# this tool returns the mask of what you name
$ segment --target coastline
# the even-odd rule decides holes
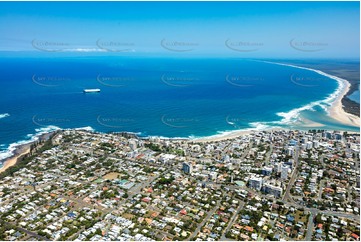
[[[356,127],[360,127],[360,117],[356,116],[345,111],[345,109],[342,103],[343,98],[346,97],[350,89],[351,84],[345,79],[332,75],[326,73],[322,71],[315,69],[288,64],[266,61],[259,61],[267,63],[292,67],[312,71],[324,76],[325,76],[338,82],[338,88],[325,99],[313,102],[302,107],[283,113],[278,116],[284,116],[285,121],[290,121],[289,119],[298,115],[298,112],[311,108],[316,105],[322,105],[325,103],[329,105],[326,109],[329,117],[345,125]],[[204,137],[180,138],[172,138],[159,136],[160,139],[178,139],[185,140],[188,142],[215,142],[239,137],[243,135],[247,135],[255,132],[297,129],[300,130],[310,128],[317,128],[315,127],[324,128],[323,124],[312,121],[314,120],[299,117],[299,122],[295,123],[297,127],[285,127],[262,125],[259,127],[249,128],[241,130],[225,131],[221,133]],[[46,127],[44,131],[34,135],[33,139],[26,143],[22,143],[16,146],[11,156],[1,161],[3,166],[0,169],[0,174],[10,167],[16,165],[16,163],[20,157],[29,153],[31,145],[38,141],[40,141],[48,139],[52,133],[57,132],[53,130],[48,131]],[[94,130],[90,127],[85,127],[83,128],[73,128],[75,129]],[[283,121],[276,121],[272,123],[279,123]],[[57,127],[55,130],[64,130]]]
[[[262,61],[267,63],[280,65],[303,69],[315,72],[321,75],[328,77],[337,81],[338,83],[338,88],[332,93],[326,99],[319,102],[313,102],[314,104],[318,104],[324,101],[330,102],[330,106],[327,109],[329,116],[334,119],[343,124],[356,127],[360,127],[360,117],[354,115],[346,112],[344,108],[342,103],[342,99],[347,96],[348,91],[349,92],[351,84],[345,79],[340,78],[326,73],[322,71],[310,68],[302,67],[289,64],[279,63],[274,62]],[[190,140],[196,142],[211,142],[220,141],[228,139],[236,138],[242,135],[250,134],[254,132],[261,131],[282,130],[286,130],[288,128],[270,127],[260,129],[250,129],[230,131],[225,134],[214,135],[206,137],[196,138]],[[324,125],[305,118],[300,118],[301,123],[298,124],[305,128],[312,127],[316,127],[320,128],[324,127]],[[302,110],[305,108],[301,107],[296,110]]]
[[[243,135],[247,135],[257,131],[256,129],[252,130],[244,130],[232,131],[228,132],[225,134],[214,135],[205,137],[189,139],[191,140],[188,142],[202,142],[200,143],[207,142],[214,142],[219,141],[236,138]]]
[[[5,171],[16,164],[20,158],[30,153],[32,145],[36,143],[37,142],[45,141],[49,139],[56,131],[51,131],[46,133],[42,133],[35,137],[35,140],[30,141],[27,143],[16,146],[12,156],[4,159],[6,160],[0,162],[2,162],[2,166],[0,169],[0,173],[4,172]]]
[[[166,140],[180,140],[192,143],[198,143],[217,142],[232,139],[251,134],[258,132],[268,131],[268,132],[284,130],[303,130],[299,128],[266,127],[263,128],[252,128],[241,130],[228,131],[223,133],[204,137],[194,138],[176,138],[158,137],[158,138]],[[41,134],[38,140],[17,146],[12,156],[7,158],[3,161],[3,165],[0,169],[0,173],[6,171],[10,167],[14,166],[18,161],[18,159],[31,152],[31,146],[38,141],[48,140],[52,134],[57,131],[52,131],[50,132]],[[303,119],[304,128],[317,126],[321,128],[323,125],[312,121],[307,119]],[[339,106],[342,96],[337,99],[337,105],[334,111],[339,112],[341,108],[341,112],[345,112],[340,105]],[[90,132],[95,132],[88,129],[74,128],[74,130],[82,130]],[[351,133],[361,133],[359,132],[348,132]],[[156,136],[151,136],[146,138],[156,137]],[[347,93],[346,89],[343,93]],[[349,115],[353,116],[353,115],[346,113]],[[63,130],[68,130],[66,129],[60,129]],[[340,115],[339,113],[336,115]]]
[[[360,126],[360,117],[354,115],[346,112],[344,108],[342,103],[342,99],[346,96],[350,89],[351,84],[346,80],[345,79],[338,78],[343,84],[343,88],[340,90],[340,94],[336,97],[335,101],[331,104],[331,106],[328,111],[329,111],[330,116],[342,123],[345,124],[353,126]]]
[[[23,145],[18,146],[14,152],[14,155],[8,158],[4,161],[2,165],[3,165],[0,169],[0,173],[4,172],[5,171],[9,168],[15,165],[16,165],[17,162],[19,158],[29,153],[30,153],[30,147],[32,143],[28,143]]]
[[[326,73],[322,71],[315,69],[288,64],[274,62],[266,61],[262,61],[260,62],[285,66],[301,69],[312,71],[332,79],[338,82],[338,88],[332,93],[326,99],[314,102],[313,101],[314,105],[323,103],[322,102],[328,103],[331,105],[326,109],[330,117],[345,125],[356,127],[360,127],[360,117],[354,115],[346,112],[344,108],[342,103],[342,99],[346,97],[350,89],[351,84],[345,79],[332,75]]]

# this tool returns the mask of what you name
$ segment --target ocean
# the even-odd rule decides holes
[[[330,129],[358,131],[357,127],[343,125],[327,116],[326,108],[330,105],[330,97],[338,87],[337,81],[312,71],[253,60],[230,58],[153,58],[131,57],[103,57],[24,58],[0,58],[0,85],[1,89],[0,102],[0,160],[10,156],[16,145],[36,139],[39,134],[62,128],[83,128],[103,132],[132,132],[142,136],[151,136],[192,138],[224,134],[233,130],[258,129],[273,127],[308,129],[313,128],[303,126],[301,120],[311,120],[325,125],[315,129]],[[98,88],[102,91],[98,93],[82,93],[87,88]]]

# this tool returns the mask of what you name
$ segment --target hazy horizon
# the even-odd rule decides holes
[[[81,56],[91,53],[96,55],[135,56],[203,56],[253,58],[328,58],[359,59],[359,2],[0,2],[0,51],[48,53],[54,56],[70,53]]]

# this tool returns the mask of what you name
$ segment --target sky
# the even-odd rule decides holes
[[[359,58],[360,48],[360,2],[354,2],[0,2],[0,51],[23,51],[56,55],[64,53],[83,54],[133,55],[160,56],[213,56],[263,58]]]

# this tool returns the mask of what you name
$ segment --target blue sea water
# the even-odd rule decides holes
[[[142,136],[187,137],[200,137],[214,135],[233,130],[274,126],[301,128],[297,126],[297,118],[303,116],[326,125],[321,129],[358,130],[358,128],[345,126],[327,116],[325,109],[328,103],[306,108],[295,115],[294,110],[326,98],[338,88],[337,81],[311,71],[256,61],[237,59],[204,59],[200,58],[188,59],[176,58],[85,57],[71,58],[0,58],[0,153],[0,159],[9,155],[9,150],[20,142],[32,139],[36,134],[58,128],[73,128],[88,127],[101,132],[124,131],[137,133]],[[82,93],[85,88],[101,88],[101,93]]]

